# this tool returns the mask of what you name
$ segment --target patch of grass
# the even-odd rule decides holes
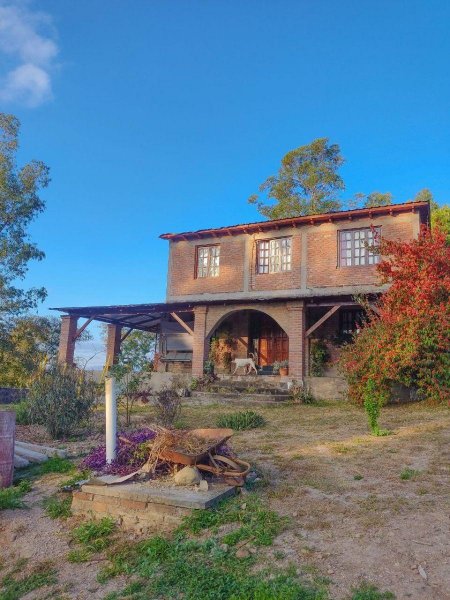
[[[18,579],[14,576],[22,569],[16,567],[2,579],[1,584],[0,596],[1,600],[17,600],[37,589],[56,583],[56,571],[53,565],[50,561],[45,561],[37,564],[32,570],[30,574]]]
[[[68,553],[67,558],[68,562],[75,563],[80,563],[89,561],[92,556],[92,552],[89,551],[85,549],[76,549],[72,550]]]
[[[350,596],[350,600],[395,600],[395,596],[392,592],[386,591],[381,593],[375,585],[364,583],[357,588],[352,589],[352,595]]]
[[[89,469],[84,469],[80,470],[77,470],[75,474],[71,477],[63,482],[59,485],[59,489],[61,490],[65,488],[71,488],[76,486],[78,482],[83,481],[89,479],[91,472]]]
[[[209,510],[197,511],[187,518],[171,539],[157,536],[136,544],[126,544],[110,552],[110,564],[99,573],[99,581],[103,582],[121,573],[136,579],[121,592],[116,592],[106,597],[110,600],[126,597],[130,600],[145,600],[149,598],[163,598],[167,600],[174,600],[182,597],[186,600],[288,600],[325,600],[328,596],[325,587],[302,583],[294,568],[280,570],[275,567],[252,573],[252,568],[258,559],[252,554],[245,558],[237,558],[235,550],[228,547],[246,538],[252,545],[269,545],[284,526],[284,519],[266,508],[257,494],[248,494],[243,501],[242,497],[222,502],[218,507]],[[235,523],[241,526],[235,531],[221,538],[218,531],[220,525]],[[196,534],[201,534],[201,539],[196,538]]]
[[[54,456],[56,457],[51,457],[45,462],[37,464],[32,464],[25,468],[19,470],[15,479],[18,482],[31,479],[34,479],[43,475],[51,473],[70,473],[75,472],[76,468],[73,462],[67,459]]]
[[[71,496],[59,497],[61,496],[55,495],[44,499],[43,504],[45,511],[46,515],[52,519],[63,518],[67,518],[71,516],[71,503],[72,499]]]
[[[110,537],[117,527],[114,519],[107,517],[103,517],[100,521],[92,520],[88,521],[75,528],[72,532],[73,539],[80,544],[89,552],[102,552],[110,543]]]
[[[230,428],[236,430],[246,430],[264,426],[266,422],[262,415],[253,411],[237,411],[239,412],[230,413],[220,416],[217,420],[217,426],[220,428]]]
[[[287,519],[266,508],[257,494],[248,494],[243,501],[242,497],[238,497],[224,501],[215,508],[207,510],[198,510],[186,518],[179,530],[196,534],[204,530],[209,529],[216,533],[221,525],[229,523],[235,523],[241,525],[238,529],[223,537],[222,542],[232,546],[245,539],[250,539],[257,546],[267,546],[271,545],[275,537],[283,530],[287,523]]]
[[[358,481],[363,479],[363,476],[359,474],[355,474],[353,478],[354,480]]]
[[[25,507],[22,497],[31,490],[31,486],[30,482],[26,481],[22,481],[16,485],[6,488],[0,490],[0,510],[23,508]]]
[[[140,581],[135,583],[136,587],[109,596],[110,600],[126,596],[130,600],[143,600],[149,598],[177,599],[182,597],[186,600],[229,600],[233,598],[241,600],[253,600],[257,598],[263,600],[325,600],[326,594],[324,590],[316,589],[302,584],[293,569],[282,571],[261,571],[256,574],[250,574],[249,569],[255,562],[255,558],[251,556],[245,559],[239,559],[232,553],[224,551],[216,539],[209,539],[202,541],[193,540],[179,534],[170,540],[158,536],[138,544],[132,549],[128,548],[122,556],[112,556],[112,567],[103,571],[103,581],[109,576],[124,574],[139,577]]]
[[[405,467],[400,474],[400,479],[403,480],[410,480],[415,478],[419,473],[420,472],[416,470],[408,467]]]

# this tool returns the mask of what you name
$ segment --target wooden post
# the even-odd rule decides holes
[[[117,357],[120,351],[121,339],[121,333],[122,327],[118,325],[114,324],[108,324],[107,329],[106,359],[106,368],[108,369],[117,361]]]
[[[192,375],[196,377],[202,377],[204,369],[204,364],[206,357],[206,324],[207,306],[198,306],[194,308],[194,316],[193,348],[192,369]]]
[[[288,309],[290,317],[290,322],[288,334],[289,336],[289,375],[302,382],[305,374],[305,313],[303,300],[288,305]]]
[[[58,359],[59,363],[73,366],[74,362],[74,356],[77,328],[78,317],[67,315],[61,316],[61,328],[59,346]]]

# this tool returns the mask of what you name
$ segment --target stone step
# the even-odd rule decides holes
[[[230,386],[224,386],[220,384],[213,384],[208,387],[208,391],[215,393],[224,393],[247,394],[252,394],[272,395],[283,394],[287,393],[287,389],[278,387],[256,386],[244,386],[240,385]]]
[[[229,392],[192,391],[190,398],[194,401],[200,401],[200,403],[210,403],[241,404],[253,404],[258,405],[276,404],[288,401],[292,398],[288,393],[270,394],[259,394],[255,393],[249,394],[238,394]]]

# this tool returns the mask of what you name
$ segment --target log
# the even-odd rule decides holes
[[[45,454],[33,451],[34,450],[29,450],[19,447],[15,447],[15,455],[24,458],[29,461],[35,463],[40,463],[44,462],[48,460],[48,456]]]
[[[14,468],[20,469],[21,468],[27,467],[30,464],[28,460],[20,456],[15,454],[14,457]]]
[[[15,445],[16,448],[21,448],[26,449],[47,455],[48,457],[57,456],[61,458],[67,458],[67,451],[62,449],[53,448],[16,440]]]

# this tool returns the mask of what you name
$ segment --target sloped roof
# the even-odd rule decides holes
[[[408,202],[404,203],[370,208],[363,208],[344,211],[331,212],[314,215],[303,216],[288,218],[255,222],[222,227],[177,233],[165,233],[160,235],[159,238],[175,241],[194,239],[201,239],[209,237],[219,237],[227,235],[237,235],[243,233],[254,233],[289,227],[296,227],[304,225],[317,224],[325,222],[332,222],[340,220],[350,220],[364,218],[368,217],[373,218],[384,215],[392,215],[407,212],[419,212],[423,223],[428,222],[430,208],[428,202]]]

